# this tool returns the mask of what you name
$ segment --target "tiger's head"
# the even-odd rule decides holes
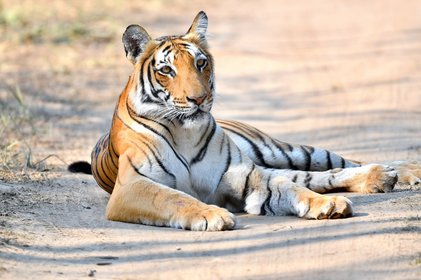
[[[147,117],[162,118],[169,120],[178,120],[182,122],[200,120],[208,116],[213,103],[214,87],[213,58],[207,50],[206,31],[208,23],[208,18],[204,12],[200,12],[195,18],[191,26],[185,35],[175,36],[165,36],[153,39],[149,35],[144,28],[138,25],[129,25],[122,37],[127,58],[134,64],[134,70],[128,85],[129,95],[128,103],[138,115]]]

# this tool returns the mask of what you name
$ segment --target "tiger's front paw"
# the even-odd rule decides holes
[[[397,173],[395,169],[391,167],[386,165],[374,164],[370,164],[359,167],[359,171],[346,183],[350,186],[349,189],[351,191],[363,193],[371,193],[388,192],[392,191],[397,181]]]
[[[195,206],[187,207],[181,211],[171,220],[170,225],[177,228],[188,229],[195,231],[217,231],[233,229],[236,223],[235,215],[231,213],[227,210],[213,205],[208,205],[204,204],[204,206]]]
[[[393,162],[387,163],[396,170],[398,174],[398,182],[403,184],[416,185],[421,184],[421,162],[415,161],[395,161]]]
[[[344,218],[352,216],[353,212],[352,205],[351,201],[345,197],[341,196],[326,196],[318,196],[312,197],[300,202],[298,206],[298,216],[308,219],[329,219]]]

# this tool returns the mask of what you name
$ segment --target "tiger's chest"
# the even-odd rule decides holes
[[[204,200],[210,195],[214,193],[217,189],[223,170],[220,159],[209,151],[200,162],[191,163],[188,158],[186,159],[183,154],[178,153],[178,157],[172,152],[168,152],[161,158],[155,158],[150,164],[141,163],[138,167],[139,172],[146,175],[149,179],[172,188],[182,191],[200,199]],[[178,158],[181,156],[188,162],[187,166]]]
[[[216,192],[221,179],[222,173],[224,172],[223,153],[221,153],[221,146],[222,138],[224,137],[222,129],[214,123],[208,121],[207,125],[197,129],[190,129],[180,130],[177,136],[177,151],[185,158],[189,165],[189,182],[193,190],[201,200],[205,200],[211,194]]]
[[[224,171],[223,156],[221,153],[220,144],[224,132],[219,128],[205,127],[197,130],[180,130],[173,134],[175,142],[162,141],[159,137],[155,138],[155,152],[148,156],[150,160],[139,165],[139,170],[144,174],[154,181],[189,194],[202,200],[205,200],[217,191],[222,176]]]

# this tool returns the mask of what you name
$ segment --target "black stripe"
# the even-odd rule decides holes
[[[163,127],[168,133],[171,137],[172,140],[175,144],[175,140],[174,137],[172,133],[168,127],[162,123],[155,120],[151,119],[148,118],[143,116],[138,116],[142,119],[146,119],[145,120],[153,122]],[[143,125],[143,123],[136,120],[139,123]]]
[[[269,193],[268,198],[265,204],[266,204],[266,208],[268,209],[271,214],[271,215],[275,216],[275,213],[273,209],[270,204],[270,200],[271,200],[273,193],[272,195],[272,190],[269,189]]]
[[[237,151],[239,155],[239,163],[242,163],[243,161],[243,155],[242,157],[243,154],[239,148],[237,146]]]
[[[152,99],[149,95],[145,94],[142,94],[142,102],[145,103],[160,103]]]
[[[106,178],[104,178],[101,176],[100,176],[102,181],[106,183],[107,186],[114,187],[112,186],[116,183],[114,181],[110,179],[108,175],[105,171],[103,167],[103,157],[101,157],[100,161],[97,161],[96,168],[97,174],[100,175],[100,173],[99,171],[103,171],[102,172],[105,177]],[[105,182],[105,180],[103,179],[107,179],[110,183]]]
[[[103,181],[107,184],[105,185],[111,186],[115,183],[114,180],[111,179],[105,171],[106,171],[104,168],[105,153],[102,153],[100,157],[97,157],[96,166],[96,170],[98,175],[100,175],[100,170],[103,174],[104,175],[100,176],[102,180]],[[107,179],[110,182],[106,182]],[[102,148],[101,152],[104,151]]]
[[[256,144],[255,144],[245,136],[241,134],[238,132],[226,127],[223,127],[224,129],[237,135],[244,139],[252,148],[253,152],[258,160],[259,160],[260,165],[264,166],[265,167],[272,168],[274,167],[266,163],[263,157],[263,155],[259,149]]]
[[[305,146],[303,147],[307,149],[307,151],[310,151],[310,154],[313,154],[315,150],[315,148],[311,146]]]
[[[142,88],[142,96],[145,95],[146,95],[145,88],[144,90],[144,85],[143,72],[144,66],[146,63],[147,59],[145,59],[142,64],[141,66],[140,73],[140,84]]]
[[[147,71],[148,81],[151,87],[151,92],[154,97],[158,99],[160,99],[158,95],[158,92],[160,91],[156,91],[154,86],[153,84],[151,71],[152,67],[151,63],[150,65],[149,63]]]
[[[218,188],[221,182],[223,177],[228,170],[228,169],[231,164],[231,147],[229,141],[228,144],[227,150],[228,154],[226,160],[225,166],[223,171],[220,177],[217,187]],[[217,190],[213,191],[216,192],[216,191]]]
[[[95,164],[92,164],[92,172],[94,176],[93,176],[96,181],[101,188],[108,187],[110,187],[108,183],[107,183],[99,176],[97,166],[98,168],[98,164],[95,161]]]
[[[260,215],[265,215],[267,214],[266,209],[268,209],[271,214],[274,215],[276,215],[275,214],[271,206],[270,207],[270,202],[272,195],[272,190],[271,190],[269,185],[270,185],[271,176],[270,175],[266,183],[266,187],[268,191],[269,192],[267,197],[264,202],[263,202],[261,206]]]
[[[204,144],[197,155],[191,160],[191,164],[194,164],[203,160],[204,156],[205,156],[207,151],[208,145],[214,135],[216,128],[216,123],[214,119],[212,117],[212,127],[211,131],[208,135]]]
[[[306,149],[304,146],[302,146],[300,147],[303,153],[304,157],[304,171],[308,171],[310,170],[311,162],[311,158],[310,154]]]
[[[327,170],[333,169],[332,168],[332,164],[330,152],[326,150],[326,156],[327,166]]]
[[[111,159],[111,163],[113,164],[114,168],[118,170],[118,162],[117,165],[114,161],[114,159],[115,159],[117,155],[116,155],[114,150],[111,151],[109,148],[109,152],[110,150],[112,154],[113,153],[115,156],[114,156],[111,154],[109,154]],[[111,148],[113,149],[111,145],[110,148]]]
[[[312,175],[308,172],[307,172],[304,182],[306,188],[309,188],[310,187],[310,183],[312,179]]]
[[[266,200],[262,203],[259,215],[266,215],[265,205],[266,201],[268,198],[266,198]]]
[[[255,131],[251,131],[253,130],[249,127],[239,122],[231,121],[221,121],[224,122],[224,123],[232,126],[246,134],[249,134],[249,136],[258,138],[260,141],[264,142],[264,138]]]
[[[171,131],[167,126],[162,123],[155,120],[150,119],[146,118],[146,119],[158,124],[162,126],[168,133],[171,137],[172,141],[176,144],[175,138],[174,137]],[[144,116],[143,118],[145,118]]]
[[[334,187],[332,183],[332,179],[334,179],[334,175],[331,175],[328,180],[328,182],[329,186],[333,188]]]
[[[192,49],[191,48],[190,44],[184,43],[182,43],[178,44],[188,49]]]
[[[171,45],[169,45],[165,47],[162,51],[162,52],[164,55],[165,58],[168,54],[167,50],[168,52],[171,47]]]
[[[155,50],[159,49],[161,47],[163,47],[161,46],[167,42],[168,41],[161,41],[159,45],[155,48]]]
[[[146,128],[150,130],[165,140],[174,153],[177,158],[185,167],[189,172],[190,170],[188,166],[188,165],[183,157],[176,152],[172,145],[167,138],[156,130],[149,126],[143,123],[141,124]]]
[[[292,182],[296,183],[298,177],[298,173],[297,175],[296,173],[292,179]]]
[[[280,144],[274,141],[272,141],[272,142],[278,150],[282,153],[283,157],[285,157],[287,161],[288,167],[286,168],[296,170],[298,169],[293,163],[290,156],[284,151]]]
[[[100,144],[98,141],[94,148],[94,152],[95,158],[97,158],[100,152],[100,147],[101,149]]]
[[[345,168],[345,162],[344,158],[341,157],[341,167],[344,168]]]
[[[109,193],[111,193],[114,187],[109,185],[109,184],[104,181],[101,177],[98,176],[95,178],[99,186],[103,189]]]
[[[258,138],[262,143],[262,145],[266,147],[268,149],[270,149],[270,147],[265,141],[264,137],[262,136],[263,132],[259,131],[258,130],[245,125],[239,122],[229,121],[220,121],[225,123],[232,126],[241,131],[245,134],[247,134],[252,137]]]
[[[139,171],[139,170],[133,163],[131,159],[127,156],[129,162],[131,166],[135,171],[138,175],[145,177],[151,180],[153,180],[147,176]]]
[[[110,154],[111,158],[111,161],[113,165],[117,170],[118,168],[118,161],[116,164],[114,160],[117,159],[118,159],[118,157],[116,153],[113,145],[110,139],[109,141],[109,145],[108,150],[112,153]]]
[[[110,167],[108,157],[109,159],[109,154],[108,152],[104,154],[104,161],[106,169],[111,173],[114,173]]]
[[[222,151],[222,150],[224,146],[225,140],[225,136],[226,138],[225,133],[222,138],[222,140],[220,146],[220,150],[219,151],[221,155]]]
[[[109,153],[105,152],[102,157],[101,160],[101,169],[106,177],[108,179],[109,179],[113,186],[114,184],[115,186],[115,179],[113,179],[109,176],[112,175],[109,173],[113,173],[113,175],[115,175],[114,172],[112,172],[108,164],[108,154]],[[107,173],[104,171],[108,171]]]
[[[135,145],[137,149],[141,151],[145,156],[147,160],[150,167],[151,169],[152,167],[152,162],[150,158],[148,153],[146,153],[144,149],[139,145],[140,144],[134,141],[129,141],[134,145]],[[147,147],[149,148],[148,145]]]
[[[174,154],[180,162],[184,165],[186,169],[190,172],[190,169],[182,156],[177,153],[167,138],[157,131],[151,127],[143,123],[139,123],[142,125],[146,128],[150,130],[159,136],[166,141],[169,146],[172,150]],[[117,115],[117,118],[128,128],[132,130],[137,133],[139,132],[137,132],[123,121],[119,115]]]
[[[160,87],[162,88],[166,88],[160,81],[159,79],[155,79],[155,80]],[[168,99],[166,96],[166,100],[168,100],[169,96]]]
[[[167,174],[172,177],[175,183],[176,181],[176,176],[167,169],[161,160],[157,155],[157,154],[153,148],[147,142],[143,142],[149,150],[150,150],[154,157],[156,161],[162,170]]]
[[[205,128],[204,132],[197,143],[196,143],[194,147],[197,147],[203,140],[206,135],[206,133],[208,130],[210,126],[211,120],[213,119],[209,118],[207,123],[206,130]]]
[[[249,183],[249,181],[251,174],[255,169],[255,165],[253,164],[252,168],[246,177],[245,183],[242,195],[242,201],[245,202],[245,200],[249,193],[250,188]]]
[[[150,95],[146,93],[143,75],[144,75],[144,68],[149,58],[148,58],[144,60],[141,66],[140,73],[140,80],[141,90],[142,102],[149,103],[160,103],[162,99],[158,98],[158,100],[153,100]],[[153,89],[153,86],[150,80],[151,80],[150,77],[149,79],[150,75],[148,70],[148,75],[149,82]],[[150,66],[150,64],[147,65]],[[126,102],[127,104],[127,99]],[[149,67],[148,69],[149,71]]]

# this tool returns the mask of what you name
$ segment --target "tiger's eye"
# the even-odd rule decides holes
[[[170,74],[172,72],[172,68],[168,66],[163,66],[159,71],[164,74]]]
[[[206,63],[206,59],[198,59],[196,63],[198,68],[200,68],[204,67]]]

